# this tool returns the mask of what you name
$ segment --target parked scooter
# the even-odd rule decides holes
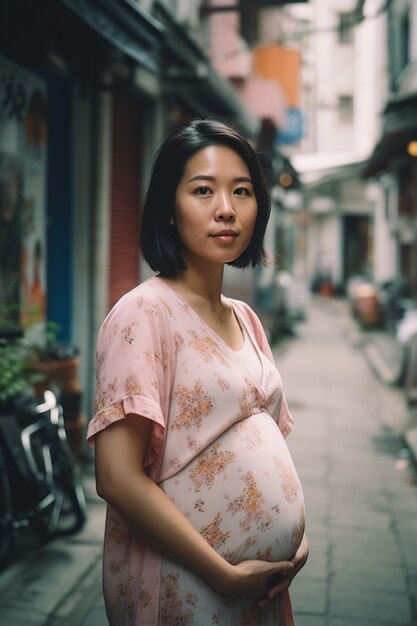
[[[379,287],[378,291],[379,295],[379,300],[381,311],[381,320],[385,329],[392,333],[396,333],[400,322],[404,317],[406,311],[410,306],[410,294],[409,283],[405,280],[400,278],[384,281]]]

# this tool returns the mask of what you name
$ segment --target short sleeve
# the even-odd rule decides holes
[[[99,332],[97,344],[95,413],[88,427],[87,436],[90,445],[94,445],[94,436],[109,425],[124,418],[129,414],[139,415],[152,421],[150,447],[145,459],[145,466],[152,465],[162,450],[165,431],[172,365],[170,359],[169,338],[162,310],[158,303],[142,296],[128,294],[117,303],[104,322]]]

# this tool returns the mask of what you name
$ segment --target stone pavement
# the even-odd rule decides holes
[[[295,579],[291,588],[297,626],[417,626],[417,486],[415,470],[403,437],[411,418],[401,390],[386,385],[374,374],[362,352],[363,341],[343,302],[316,298],[306,324],[298,328],[298,338],[276,346],[275,354],[295,421],[295,428],[288,442],[305,491],[308,534],[311,546],[310,557],[302,573]]]
[[[309,561],[291,587],[297,626],[417,626],[417,489],[416,476],[403,437],[411,420],[400,390],[385,384],[374,374],[363,353],[363,338],[351,319],[345,303],[336,300],[315,298],[306,322],[298,327],[297,336],[279,343],[274,351],[283,379],[289,404],[295,419],[295,429],[288,441],[305,491],[308,532],[311,546]],[[101,590],[101,556],[104,521],[104,505],[95,494],[92,464],[85,467],[84,479],[90,513],[87,527],[75,537],[57,540],[40,549],[28,540],[13,564],[0,575],[0,623],[9,626],[106,626]]]

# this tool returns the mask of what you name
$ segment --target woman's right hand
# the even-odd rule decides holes
[[[270,562],[261,560],[247,560],[241,562],[234,566],[231,578],[221,585],[221,587],[216,585],[216,591],[226,595],[236,595],[259,599],[265,597],[266,592],[271,576],[276,575],[280,576],[284,579],[293,571],[294,567],[293,563],[289,561]]]

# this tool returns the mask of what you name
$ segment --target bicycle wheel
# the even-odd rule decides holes
[[[78,470],[74,469],[72,473],[62,478],[61,484],[63,489],[64,500],[58,527],[56,533],[59,535],[69,535],[74,534],[80,531],[84,525],[87,518],[87,507],[84,492],[80,478],[78,474]]]
[[[13,547],[12,504],[10,486],[6,464],[0,448],[0,570],[4,568],[7,564],[9,562]]]
[[[48,486],[48,489],[53,501],[40,512],[33,521],[36,532],[46,538],[50,535],[67,535],[74,534],[81,529],[87,517],[86,501],[81,481],[80,470],[73,456],[63,427],[59,426],[48,425],[42,436],[48,440],[43,441],[41,463],[42,471]]]
[[[64,494],[62,486],[59,481],[55,480],[53,452],[49,443],[45,438],[45,434],[44,429],[39,429],[38,437],[35,435],[32,440],[32,451],[37,467],[36,481],[33,486],[33,497],[34,501],[30,521],[31,528],[41,541],[44,542],[55,536],[64,501]]]
[[[66,437],[62,415],[62,411],[53,394],[49,392],[45,397],[47,411],[43,411],[36,422],[28,426],[23,436],[27,458],[36,482],[34,491],[35,503],[34,508],[35,512],[31,517],[30,523],[35,533],[44,541],[59,534],[72,534],[80,530],[86,519],[86,504],[77,466]]]

